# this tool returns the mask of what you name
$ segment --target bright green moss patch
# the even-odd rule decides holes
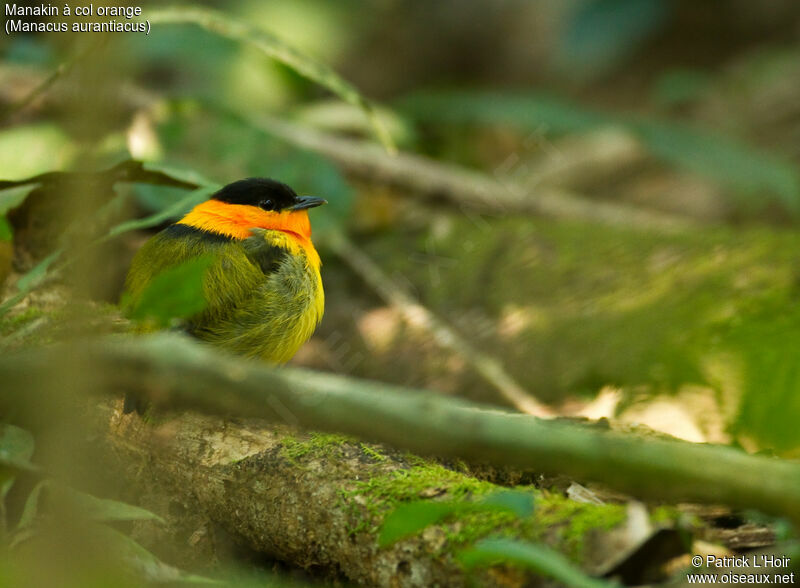
[[[660,506],[653,509],[650,513],[650,520],[653,525],[669,525],[677,523],[684,515],[673,506]]]
[[[535,493],[535,507],[533,516],[521,518],[506,510],[469,510],[455,513],[442,524],[432,525],[441,528],[443,540],[439,552],[452,552],[489,536],[503,536],[558,544],[559,548],[575,559],[580,559],[583,553],[584,538],[594,529],[609,530],[623,522],[626,516],[624,507],[616,505],[595,505],[578,503],[556,494],[543,493],[531,487],[518,489]],[[340,506],[349,511],[351,524],[348,530],[353,535],[363,532],[377,533],[386,515],[401,504],[420,500],[475,501],[500,489],[496,485],[476,479],[429,462],[403,470],[389,470],[357,483],[351,488],[340,492]]]
[[[364,454],[372,459],[377,462],[383,462],[386,460],[386,456],[379,451],[368,445],[363,443],[360,444],[361,449]]]
[[[384,515],[401,503],[440,495],[452,499],[463,499],[483,495],[497,488],[488,482],[482,482],[420,459],[422,463],[406,469],[397,469],[384,472],[365,481],[356,482],[354,489],[341,491],[341,505],[350,509],[352,524],[349,530],[352,535],[366,530],[376,532]]]
[[[335,457],[341,454],[343,444],[348,443],[352,443],[353,439],[343,435],[320,433],[313,433],[307,438],[286,437],[282,440],[280,451],[281,455],[293,464],[297,464],[297,461],[313,457],[318,458],[328,458]]]
[[[536,522],[536,532],[541,536],[547,536],[553,534],[561,547],[561,551],[576,560],[580,560],[583,554],[584,544],[589,532],[595,530],[604,531],[611,530],[625,521],[626,517],[625,506],[612,504],[606,505],[598,505],[582,503],[574,501],[555,493],[542,493],[540,498],[535,516]]]

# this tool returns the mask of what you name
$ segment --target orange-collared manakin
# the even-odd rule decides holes
[[[201,256],[210,256],[211,260],[203,278],[204,310],[188,318],[187,331],[200,339],[243,355],[260,358],[273,363],[285,363],[312,334],[323,315],[324,295],[320,272],[320,258],[312,243],[308,209],[325,203],[325,199],[309,196],[299,196],[285,184],[265,178],[249,178],[229,184],[195,207],[179,221],[156,234],[135,255],[125,283],[125,307],[133,308],[148,285],[161,272]]]

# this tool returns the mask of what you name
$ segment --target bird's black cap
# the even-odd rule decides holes
[[[286,210],[298,210],[318,206],[325,203],[325,199],[308,196],[298,196],[292,188],[285,184],[268,178],[247,178],[229,184],[214,194],[211,198],[230,204],[248,205],[260,207],[265,210],[281,211]]]

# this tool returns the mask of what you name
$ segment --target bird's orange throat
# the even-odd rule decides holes
[[[178,224],[186,224],[199,229],[237,239],[245,239],[252,236],[251,229],[256,228],[276,230],[286,234],[289,244],[298,246],[308,254],[310,259],[319,259],[311,241],[311,228],[307,210],[289,211],[283,212],[265,211],[255,206],[231,204],[212,199],[195,206]]]

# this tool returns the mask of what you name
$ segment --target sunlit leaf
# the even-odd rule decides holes
[[[206,255],[191,260],[166,270],[159,274],[151,281],[143,292],[130,313],[131,318],[137,320],[149,320],[160,326],[167,326],[175,319],[186,318],[201,312],[207,305],[203,290],[203,280],[207,270],[214,260],[214,256]]]
[[[53,124],[36,124],[24,126],[18,126],[0,130],[0,178],[19,178],[26,177],[57,169],[62,169],[69,164],[74,155],[75,149],[68,136],[57,126]]]
[[[572,588],[608,588],[617,584],[596,579],[586,575],[560,553],[543,546],[509,539],[498,538],[481,540],[475,546],[460,553],[456,558],[467,568],[486,567],[503,563],[513,563],[524,567],[540,575],[551,578]]]

